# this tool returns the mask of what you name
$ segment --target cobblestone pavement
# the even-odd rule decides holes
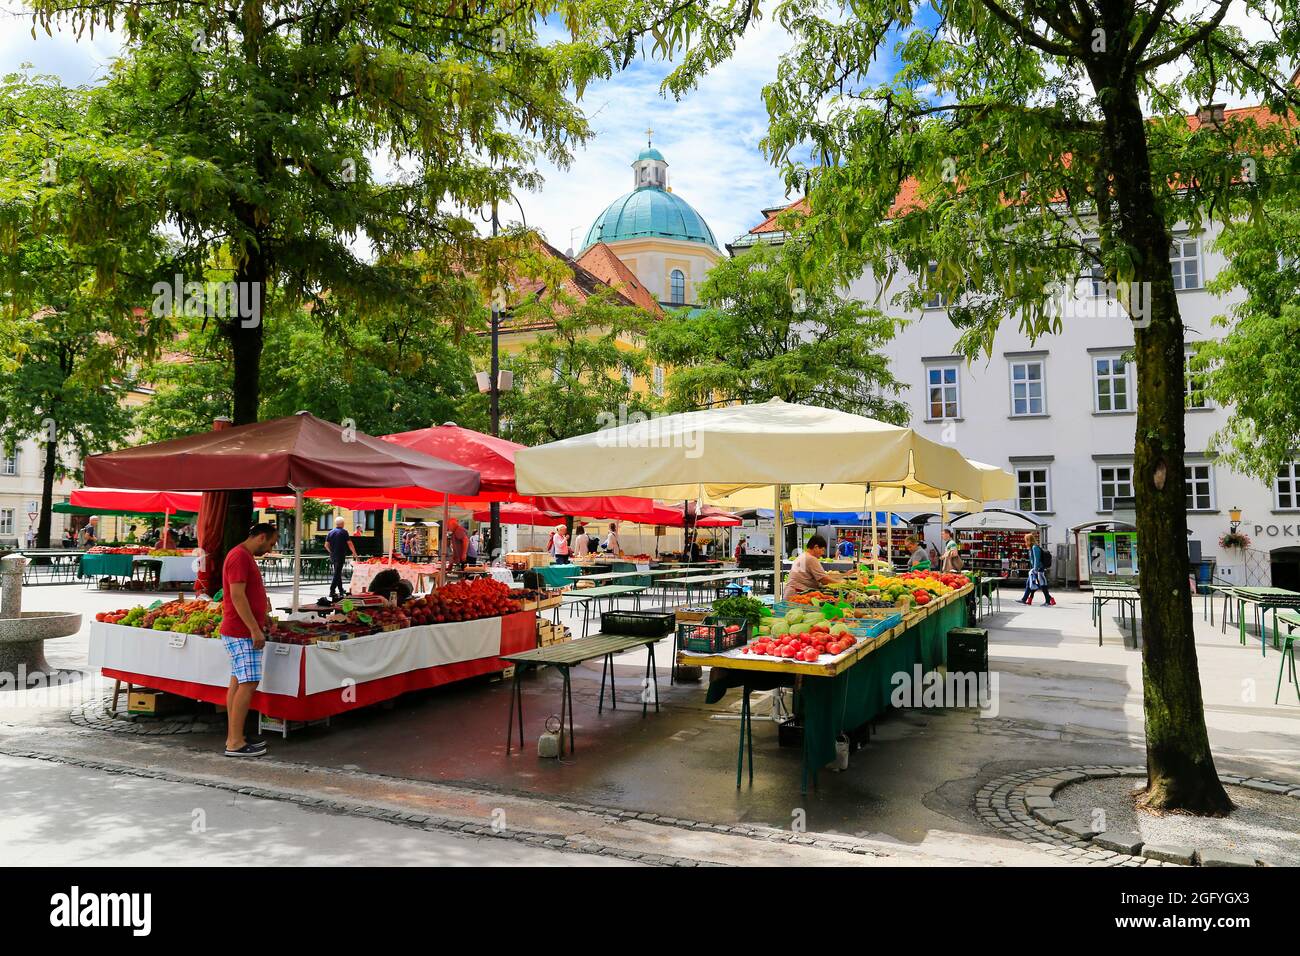
[[[1016,839],[1045,848],[1048,853],[1077,864],[1115,866],[1254,865],[1257,861],[1212,848],[1145,847],[1137,834],[1098,832],[1091,824],[1057,808],[1051,797],[1064,786],[1090,779],[1121,777],[1146,778],[1146,767],[1072,765],[1014,772],[990,781],[979,790],[974,801],[977,814],[987,825]],[[1269,793],[1285,794],[1300,800],[1300,785],[1230,774],[1220,774],[1221,781]]]

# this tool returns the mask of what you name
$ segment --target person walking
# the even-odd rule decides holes
[[[274,524],[263,522],[253,525],[244,541],[230,550],[223,563],[222,578],[223,587],[222,612],[219,635],[231,661],[231,676],[227,697],[228,729],[224,755],[231,757],[256,757],[266,754],[266,741],[246,738],[244,728],[254,692],[261,679],[265,638],[264,629],[269,617],[270,606],[256,558],[268,553],[275,547],[278,533]]]
[[[945,528],[942,532],[942,547],[941,570],[946,573],[953,573],[962,571],[963,564],[958,545],[951,530]]]
[[[352,537],[346,529],[346,521],[342,516],[334,518],[335,527],[326,535],[325,544],[331,560],[332,574],[329,595],[331,602],[342,598],[345,593],[342,577],[345,561],[349,551],[355,559],[357,552]]]
[[[1031,605],[1035,591],[1041,590],[1048,606],[1055,606],[1057,602],[1049,593],[1046,573],[1048,564],[1045,558],[1045,554],[1038,542],[1038,534],[1030,532],[1024,536],[1024,542],[1030,553],[1030,563],[1024,595],[1018,602],[1027,605]]]

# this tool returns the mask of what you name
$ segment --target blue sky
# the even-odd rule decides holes
[[[759,208],[781,202],[785,191],[775,170],[764,160],[758,145],[766,130],[766,113],[761,100],[761,88],[774,78],[778,58],[789,46],[788,36],[768,20],[742,42],[731,61],[712,72],[698,89],[678,102],[660,95],[659,86],[672,64],[641,59],[610,81],[591,85],[581,103],[595,134],[565,171],[543,163],[544,189],[520,197],[527,222],[561,250],[580,243],[589,225],[611,201],[631,189],[631,162],[645,143],[647,126],[655,129],[654,140],[669,162],[670,185],[706,218],[720,243],[726,243],[761,220]],[[70,84],[92,83],[103,76],[119,45],[110,33],[76,40],[68,30],[31,38],[29,20],[15,0],[9,1],[0,17],[0,70],[8,71],[30,62],[37,72],[55,74]],[[518,211],[502,208],[503,219],[518,219]]]
[[[728,242],[760,221],[759,209],[784,201],[784,185],[758,147],[768,124],[760,90],[774,79],[778,60],[790,45],[790,37],[768,18],[741,41],[732,59],[710,72],[698,88],[677,102],[660,94],[659,87],[672,64],[640,59],[610,81],[594,84],[580,101],[595,134],[565,171],[543,163],[544,189],[519,197],[528,223],[561,250],[580,244],[590,224],[608,204],[631,188],[631,163],[645,142],[647,126],[655,129],[654,142],[668,160],[670,182],[676,194],[690,203],[709,223],[720,244]],[[69,84],[91,83],[103,75],[118,46],[112,34],[74,39],[69,31],[31,38],[29,17],[11,12],[0,19],[0,69],[10,70],[27,61],[39,72],[56,74]],[[1250,34],[1263,28],[1241,14],[1229,17]],[[19,0],[6,0],[5,10],[21,10]],[[518,211],[502,209],[504,219],[518,219]],[[888,60],[877,67],[882,75],[893,67]]]

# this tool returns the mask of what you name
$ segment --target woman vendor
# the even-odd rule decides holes
[[[826,555],[827,545],[825,538],[819,534],[814,534],[809,538],[805,550],[794,561],[788,574],[783,593],[783,599],[788,600],[794,595],[816,590],[827,583],[842,580],[842,575],[837,572],[824,570],[819,560]]]

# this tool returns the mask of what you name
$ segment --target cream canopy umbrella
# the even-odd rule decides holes
[[[771,400],[766,403],[730,406],[647,419],[523,450],[516,454],[516,487],[523,494],[613,494],[683,500],[721,501],[743,489],[766,488],[779,515],[781,485],[901,483],[935,492],[953,492],[964,498],[980,498],[984,488],[982,474],[955,449],[924,438],[911,429],[836,410]],[[778,540],[774,563],[779,587],[781,547]]]
[[[520,451],[516,457],[516,485],[523,494],[615,494],[683,500],[706,496],[711,502],[741,489],[785,484],[854,484],[913,481],[933,489],[978,499],[984,490],[981,475],[955,448],[926,439],[913,430],[845,412],[772,400],[767,403],[729,406],[648,419]]]
[[[944,506],[952,510],[978,511],[987,502],[1013,499],[1017,493],[1014,475],[996,466],[967,459],[967,463],[979,473],[981,488],[979,494],[973,497],[931,487],[911,477],[900,482],[876,480],[870,483],[870,489],[861,484],[811,484],[793,485],[790,490],[791,509],[798,511],[866,511],[873,508],[871,493],[876,492],[875,507],[887,510],[938,510]],[[742,489],[709,501],[720,506],[743,509],[768,506],[768,495],[762,489]]]

